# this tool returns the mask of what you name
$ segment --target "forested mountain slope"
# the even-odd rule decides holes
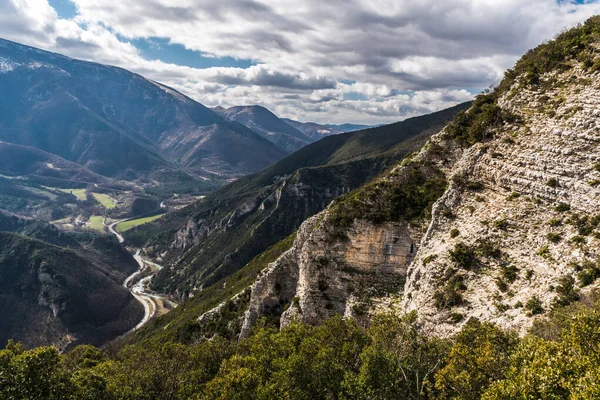
[[[305,219],[325,208],[331,200],[359,186],[386,170],[409,153],[419,148],[429,136],[438,131],[459,111],[465,109],[469,104],[464,104],[440,112],[369,130],[327,137],[300,150],[261,172],[240,179],[208,196],[203,200],[150,225],[127,232],[126,239],[131,243],[146,247],[150,254],[171,267],[163,270],[152,283],[154,288],[184,297],[238,270],[267,248],[293,233]]]

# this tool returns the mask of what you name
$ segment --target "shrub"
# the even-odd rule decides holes
[[[533,278],[534,272],[534,271],[530,269],[529,268],[526,272],[526,278],[527,280],[531,280],[532,276]]]
[[[586,238],[582,236],[577,235],[570,238],[570,241],[575,244],[580,245],[587,243],[587,242]]]
[[[497,243],[492,242],[488,237],[484,239],[479,239],[477,242],[477,247],[476,252],[481,256],[491,258],[499,258],[503,255]]]
[[[562,236],[560,234],[552,232],[551,232],[547,234],[546,237],[549,241],[553,243],[557,243],[561,241],[562,240]]]
[[[445,309],[449,309],[455,306],[461,305],[463,302],[463,298],[461,292],[467,288],[464,282],[464,276],[460,275],[456,269],[448,269],[445,274],[446,283],[443,288],[440,289],[434,293],[434,304],[436,308],[440,310]]]
[[[450,237],[452,238],[456,238],[460,233],[458,229],[457,228],[453,228],[450,232]]]
[[[600,277],[600,266],[596,263],[586,259],[581,267],[581,269],[578,273],[578,277],[580,284],[580,286],[584,287],[589,285],[593,283],[597,279]]]
[[[556,286],[556,291],[558,294],[557,298],[554,301],[554,306],[565,306],[571,303],[580,299],[580,296],[578,292],[575,288],[575,279],[569,275],[565,275],[559,279],[559,283],[557,287]]]
[[[465,112],[459,112],[447,127],[447,131],[453,139],[463,146],[470,146],[476,143],[491,139],[493,136],[492,130],[497,127],[501,127],[504,123],[516,121],[516,117],[496,104],[496,93],[488,93],[477,96],[471,108]]]
[[[457,291],[449,287],[444,287],[444,288],[435,292],[433,297],[435,306],[438,310],[449,309],[462,304],[463,298],[461,294]]]
[[[560,212],[565,212],[570,210],[571,209],[570,205],[563,203],[559,203],[554,209],[555,211]]]
[[[508,265],[510,266],[502,266],[501,269],[501,274],[503,279],[510,283],[514,282],[517,278],[518,274],[518,269],[517,267],[513,265]]]
[[[552,227],[556,227],[561,225],[562,224],[562,220],[560,219],[556,219],[554,218],[550,220],[549,219],[548,224]]]
[[[468,182],[466,185],[466,188],[471,191],[480,191],[484,189],[484,187],[483,183],[476,181],[472,182]]]
[[[507,196],[506,199],[506,200],[511,201],[520,197],[521,196],[520,193],[516,192],[513,192]]]
[[[497,277],[495,281],[498,288],[501,292],[506,292],[508,289],[508,285],[501,277]]]
[[[464,314],[456,312],[452,312],[450,315],[450,321],[455,324],[461,322],[463,319],[464,321]]]
[[[528,310],[528,316],[539,315],[537,314],[542,314],[544,311],[542,304],[538,297],[534,296],[529,299],[525,305],[525,309]]]
[[[423,266],[425,266],[436,259],[437,257],[437,255],[435,253],[424,258],[422,262],[423,264]]]
[[[455,245],[454,249],[449,251],[449,256],[451,261],[458,267],[466,270],[470,270],[476,263],[476,259],[475,250],[471,247],[461,242],[460,242]]]
[[[507,230],[509,225],[508,221],[505,219],[500,219],[502,220],[498,220],[494,221],[493,226],[497,229],[503,230]]]
[[[554,188],[558,187],[558,180],[555,178],[550,178],[546,183],[547,186]]]
[[[537,253],[537,255],[547,259],[552,259],[552,257],[550,253],[549,248],[547,245],[544,245]]]

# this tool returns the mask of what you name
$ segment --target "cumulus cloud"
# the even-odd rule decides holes
[[[61,19],[46,0],[6,0],[0,4],[0,36],[72,56],[121,66],[176,88],[207,105],[261,104],[286,117],[323,122],[389,122],[440,109],[472,98],[472,93],[497,82],[524,52],[569,27],[600,11],[599,1],[535,0],[338,0],[130,0],[126,2],[103,0],[73,0],[78,13],[73,19]],[[228,57],[254,61],[249,68],[216,67],[199,69],[144,58],[144,54],[132,44],[134,40],[149,40],[164,39],[205,57]]]

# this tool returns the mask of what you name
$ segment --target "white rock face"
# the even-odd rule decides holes
[[[301,228],[293,248],[268,268],[252,288],[251,303],[244,326],[246,335],[255,320],[274,304],[284,304],[288,307],[281,317],[282,326],[295,318],[314,325],[336,313],[361,319],[388,306],[401,296],[400,313],[416,310],[423,325],[441,335],[453,334],[472,316],[524,333],[535,320],[524,306],[536,297],[547,312],[558,296],[556,289],[565,275],[575,278],[578,287],[577,272],[590,263],[596,263],[600,256],[600,231],[582,232],[578,220],[600,214],[600,75],[587,73],[576,67],[555,77],[558,83],[544,89],[517,84],[498,102],[502,108],[520,117],[521,121],[495,129],[494,139],[465,149],[458,147],[445,131],[435,136],[414,159],[428,161],[443,171],[450,186],[433,207],[431,219],[420,226],[403,222],[375,224],[356,220],[346,234],[347,239],[331,239],[328,210],[306,221]],[[463,300],[461,305],[441,308],[434,300],[453,274],[462,277],[465,286],[458,290]],[[473,250],[478,261],[470,269],[460,268],[449,254],[458,243]],[[386,179],[395,179],[403,174],[403,167],[399,165]],[[442,159],[433,156],[432,142],[442,151]],[[569,206],[570,211],[559,211],[555,208],[560,204]],[[578,290],[585,293],[592,285]],[[377,290],[383,283],[386,290]]]
[[[477,240],[488,239],[502,251],[501,259],[483,257],[481,268],[466,273],[464,304],[450,311],[495,322],[506,328],[512,328],[524,333],[533,321],[522,306],[536,296],[548,311],[557,296],[555,289],[564,275],[576,276],[576,272],[584,263],[597,261],[600,241],[593,234],[578,236],[578,228],[567,222],[575,216],[590,217],[600,214],[600,188],[594,181],[600,179],[600,172],[594,167],[600,160],[600,131],[597,127],[600,104],[599,78],[596,73],[591,81],[584,79],[581,70],[575,69],[558,77],[560,81],[573,83],[543,93],[521,88],[513,98],[505,97],[499,104],[522,117],[523,121],[518,127],[507,127],[498,132],[496,140],[475,146],[467,151],[452,172],[465,171],[465,180],[483,183],[484,187],[480,192],[449,190],[437,205],[437,209],[452,197],[451,208],[456,218],[448,219],[435,211],[429,231],[408,274],[403,305],[406,311],[417,310],[421,318],[442,333],[451,333],[461,326],[448,323],[449,311],[440,312],[434,305],[432,296],[444,284],[442,274],[452,264],[448,252],[459,242],[474,246]],[[502,291],[496,281],[502,278],[502,265],[518,268],[517,279]],[[571,212],[561,212],[554,210],[560,202],[569,205]],[[457,229],[460,236],[449,238],[450,229]],[[556,244],[548,237],[561,237]],[[423,260],[436,258],[424,266]]]

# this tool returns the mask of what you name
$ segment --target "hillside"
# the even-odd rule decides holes
[[[282,118],[283,121],[292,126],[301,132],[307,137],[313,141],[317,141],[324,137],[341,133],[366,129],[369,128],[366,126],[357,129],[345,130],[339,129],[333,126],[319,124],[310,122],[306,123],[284,118]]]
[[[236,121],[251,129],[289,153],[296,151],[319,138],[312,138],[305,136],[303,132],[295,127],[287,123],[265,108],[260,106],[237,106],[226,109],[221,108],[215,109],[216,112],[229,120]]]
[[[523,333],[553,310],[592,296],[600,275],[599,256],[600,159],[598,130],[600,73],[597,51],[600,41],[600,23],[597,17],[526,54],[493,92],[479,96],[468,112],[461,112],[442,132],[432,137],[419,153],[403,162],[383,176],[333,202],[326,210],[304,222],[291,249],[267,268],[253,287],[241,335],[247,335],[259,317],[278,318],[282,327],[297,319],[315,325],[339,313],[365,323],[378,311],[394,309],[401,313],[415,311],[424,330],[446,337],[458,333],[472,317]],[[291,305],[272,315],[273,304]]]
[[[438,131],[459,111],[465,109],[468,103],[439,112],[366,131],[331,136],[309,145],[263,171],[237,180],[195,204],[144,227],[129,231],[124,235],[129,243],[145,247],[148,253],[173,269],[165,268],[153,281],[153,288],[183,297],[238,270],[267,248],[293,233],[305,219],[325,208],[331,200],[357,187],[381,173],[409,153],[419,148],[429,136]]]
[[[137,268],[137,263],[113,238],[93,235],[76,235],[60,232],[51,225],[39,221],[23,219],[9,214],[0,214],[0,316],[3,322],[0,328],[0,343],[6,344],[9,339],[17,340],[27,347],[54,345],[63,350],[81,343],[100,345],[131,329],[143,317],[142,307],[120,283]]]
[[[165,172],[183,169],[194,174],[211,178],[216,175],[237,176],[259,170],[282,158],[285,152],[245,126],[225,119],[202,105],[170,88],[122,69],[73,59],[0,39],[0,93],[0,141],[35,148],[81,165],[94,172],[109,177],[130,180],[152,177],[160,181]]]

